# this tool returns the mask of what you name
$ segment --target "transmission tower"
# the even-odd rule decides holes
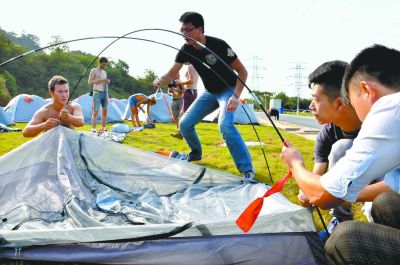
[[[248,59],[249,60],[251,61],[251,66],[249,67],[247,67],[253,71],[251,71],[252,89],[260,91],[260,85],[259,87],[260,82],[259,81],[264,78],[259,72],[262,70],[265,70],[265,67],[259,67],[259,62],[263,59],[257,56],[254,56]]]
[[[304,87],[303,80],[305,77],[303,74],[303,70],[307,69],[304,67],[303,66],[304,63],[300,62],[295,62],[292,64],[296,65],[288,70],[294,71],[294,73],[291,77],[293,78],[293,83],[289,85],[292,86],[294,86],[297,92],[297,103],[296,112],[298,116],[299,114],[299,101],[302,87]]]

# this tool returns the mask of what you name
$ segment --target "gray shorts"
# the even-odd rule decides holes
[[[181,111],[182,110],[183,100],[182,98],[174,100],[173,99],[171,106],[171,111],[175,120],[179,120]]]

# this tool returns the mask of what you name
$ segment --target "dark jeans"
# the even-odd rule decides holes
[[[372,215],[375,223],[371,223],[356,221],[349,221],[341,223],[337,226],[325,245],[326,254],[330,264],[358,264],[362,265],[375,264],[394,265],[400,264],[400,195],[392,190],[381,194],[374,200],[372,207]]]
[[[193,102],[196,100],[197,96],[197,89],[186,89],[183,96],[183,113],[185,113]]]

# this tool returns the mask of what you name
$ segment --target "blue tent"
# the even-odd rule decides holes
[[[84,117],[84,122],[85,124],[89,124],[91,123],[92,111],[92,96],[91,96],[87,93],[73,100],[73,102],[80,104]],[[121,122],[122,121],[121,116],[121,112],[117,106],[110,100],[108,105],[107,112],[107,123],[117,122]],[[101,106],[98,115],[97,122],[100,123],[101,121]]]
[[[121,114],[124,113],[126,106],[128,102],[128,100],[126,99],[120,99],[112,98],[110,99],[112,103],[113,104],[117,106],[121,113]]]
[[[13,124],[12,120],[9,116],[4,110],[3,107],[0,107],[0,124],[3,124],[9,126],[7,125],[11,125]]]
[[[170,108],[172,101],[172,96],[168,96],[170,95],[163,93],[161,94],[157,94],[155,98],[156,98],[156,104],[152,106],[151,105],[150,111],[151,117],[153,121],[158,122],[171,122],[172,120],[172,114]],[[123,119],[131,120],[131,116],[130,107],[128,103],[127,105],[124,112],[123,113]],[[147,115],[146,113],[142,113],[139,109],[139,119],[142,121],[146,121]],[[147,110],[147,105],[144,105],[142,109]]]
[[[34,95],[20,94],[12,99],[7,105],[4,109],[9,116],[13,122],[29,122],[32,118],[36,111],[46,104],[46,101],[42,98],[38,96]]]
[[[254,111],[254,105],[252,104],[240,104],[236,110],[235,112],[234,119],[234,123],[237,124],[255,124],[259,125],[260,123]],[[205,122],[218,122],[219,108],[213,112],[205,117],[203,120]]]

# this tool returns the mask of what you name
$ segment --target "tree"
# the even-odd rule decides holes
[[[61,44],[58,43],[61,43],[65,41],[58,35],[53,35],[55,36],[51,36],[51,40],[48,45],[53,45],[58,44],[60,45],[58,45],[50,48],[49,49],[51,53],[62,52],[69,52],[69,47],[67,43]]]

